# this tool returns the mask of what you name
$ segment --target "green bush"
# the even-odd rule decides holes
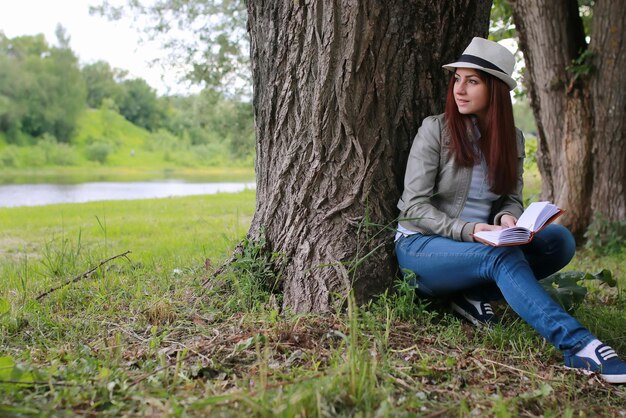
[[[36,142],[33,137],[27,134],[16,128],[6,131],[6,137],[7,143],[19,146],[25,146],[32,145]]]
[[[85,150],[85,155],[88,160],[98,162],[104,164],[107,160],[110,155],[114,150],[113,146],[110,142],[102,140],[96,140],[86,145]]]
[[[262,230],[258,240],[246,238],[241,244],[241,251],[236,253],[234,259],[229,267],[230,273],[227,277],[228,283],[233,292],[228,304],[233,311],[244,310],[254,310],[261,309],[270,302],[273,294],[277,306],[282,306],[282,284],[283,280],[282,273],[286,259],[282,253],[272,252],[268,250],[264,233]]]
[[[227,165],[227,161],[229,157],[228,147],[224,144],[214,143],[197,145],[191,147],[190,150],[196,161],[202,165],[211,166]]]
[[[539,282],[547,293],[567,311],[572,312],[576,310],[583,302],[588,290],[583,284],[596,280],[610,287],[617,287],[617,282],[610,270],[604,269],[594,274],[591,274],[586,272],[574,271],[559,272],[540,280]]]
[[[0,151],[0,167],[13,168],[19,166],[19,151],[18,147],[13,145],[9,145]]]
[[[36,146],[31,146],[27,147],[21,147],[20,152],[22,156],[21,161],[22,161],[21,165],[31,168],[38,167],[44,167],[47,163],[47,156],[45,150]]]
[[[612,221],[607,220],[601,213],[595,213],[594,218],[587,230],[585,234],[586,243],[585,246],[596,253],[602,255],[612,255],[626,252],[626,220]]]
[[[232,165],[226,144],[221,144],[211,143],[213,144],[194,145],[186,149],[176,150],[165,150],[164,157],[165,161],[173,163],[180,166],[191,167],[215,167]]]
[[[61,143],[57,143],[53,136],[46,134],[39,139],[35,146],[23,146],[9,145],[0,152],[0,167],[13,168],[27,167],[31,168],[49,165],[57,165],[64,166],[75,165],[78,161],[78,156],[75,148],[69,144]]]
[[[147,138],[144,146],[147,151],[164,151],[169,152],[177,150],[187,150],[189,146],[188,140],[182,139],[163,129],[159,129]]]
[[[78,156],[74,147],[66,143],[59,143],[53,135],[45,133],[37,143],[37,148],[43,151],[45,158],[45,163],[48,165],[58,165],[63,166],[76,165],[78,158]],[[27,164],[31,166],[35,164]]]
[[[55,148],[53,153],[49,161],[49,164],[54,165],[67,166],[76,165],[78,161],[78,155],[75,148],[68,144],[63,143],[59,143]]]

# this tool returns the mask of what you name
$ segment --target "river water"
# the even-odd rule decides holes
[[[255,182],[235,182],[201,183],[186,182],[182,180],[160,180],[158,181],[124,182],[89,182],[77,184],[24,184],[0,185],[0,207],[34,206],[61,203],[76,203],[106,200],[125,200],[159,198],[179,196],[202,195],[224,192],[236,192],[255,188]]]

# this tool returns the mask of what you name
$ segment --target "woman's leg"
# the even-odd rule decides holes
[[[569,230],[562,225],[552,224],[546,227],[535,235],[532,241],[526,245],[520,246],[535,276],[538,280],[542,279],[558,271],[567,265],[574,256],[576,244],[574,238]]]
[[[574,256],[576,244],[574,238],[569,230],[562,225],[552,224],[546,227],[537,233],[531,242],[519,247],[522,251],[531,268],[536,279],[540,280],[557,272],[567,265]],[[485,301],[501,300],[503,296],[498,287],[493,283],[466,290],[465,295],[475,300]]]
[[[566,352],[575,352],[594,339],[593,335],[576,320],[561,308],[543,289],[534,275],[529,263],[520,247],[492,247],[478,243],[459,242],[438,236],[427,236],[417,234],[397,240],[396,251],[401,268],[410,270],[419,276],[418,284],[421,291],[432,296],[442,296],[464,291],[488,284],[495,283],[508,303],[517,314],[537,330],[541,335],[558,348]]]

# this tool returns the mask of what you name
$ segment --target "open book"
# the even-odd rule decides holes
[[[495,231],[483,231],[473,234],[474,239],[483,243],[494,246],[526,244],[532,240],[534,234],[553,221],[565,211],[553,204],[545,202],[534,202],[530,204],[517,221],[516,226]]]

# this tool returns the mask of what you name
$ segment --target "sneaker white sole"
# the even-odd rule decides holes
[[[626,384],[626,375],[608,375],[600,374],[600,377],[607,382],[613,384]]]
[[[609,375],[598,373],[585,369],[577,368],[566,366],[564,366],[565,369],[572,370],[578,373],[584,374],[585,376],[596,375],[600,377],[600,378],[608,383],[615,384],[622,384],[626,383],[626,375]]]
[[[454,311],[462,316],[470,322],[477,327],[482,328],[487,328],[490,326],[489,325],[480,321],[479,321],[455,303],[451,303],[451,307]]]

